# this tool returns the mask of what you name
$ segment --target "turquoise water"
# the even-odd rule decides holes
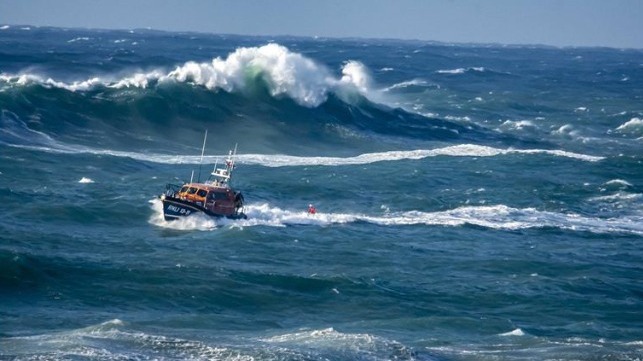
[[[213,360],[638,360],[643,358],[643,250],[643,63],[641,50],[488,46],[385,40],[242,37],[189,33],[83,30],[10,26],[0,29],[0,312],[0,358],[15,360]],[[170,223],[163,221],[158,197],[167,183],[186,181],[198,171],[204,129],[209,131],[203,174],[237,142],[240,149],[233,186],[245,193],[247,220],[217,220],[198,216]],[[315,204],[318,215],[305,214],[309,202]]]

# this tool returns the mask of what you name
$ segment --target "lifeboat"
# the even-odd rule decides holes
[[[165,191],[160,197],[163,204],[164,220],[169,221],[199,213],[218,218],[223,217],[234,219],[247,219],[244,211],[244,198],[241,192],[234,190],[230,185],[232,174],[234,169],[237,145],[234,149],[230,151],[223,165],[219,167],[217,161],[209,178],[204,182],[189,182],[182,185],[168,184]],[[205,149],[206,132],[203,149]],[[203,151],[200,159],[203,160]]]

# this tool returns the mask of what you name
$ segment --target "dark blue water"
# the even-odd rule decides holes
[[[409,41],[250,37],[146,31],[111,31],[2,26],[0,38],[0,359],[42,360],[641,360],[643,355],[643,54],[641,50],[456,45]],[[237,142],[240,151],[233,185],[245,194],[247,220],[217,220],[198,216],[170,223],[163,221],[158,198],[166,184],[189,180],[192,170],[198,172],[203,133],[209,131],[203,174]],[[313,202],[319,213],[309,217],[304,210]]]

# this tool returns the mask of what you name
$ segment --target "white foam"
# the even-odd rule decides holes
[[[623,133],[643,134],[643,118],[633,117],[635,118],[632,118],[628,121],[622,124],[618,127],[617,126],[616,131]]]
[[[501,129],[514,130],[520,131],[528,129],[532,130],[537,128],[535,124],[531,121],[530,120],[526,120],[514,121],[508,120],[504,122],[503,122],[500,127]]]
[[[575,159],[583,161],[593,162],[602,161],[603,157],[575,153],[562,150],[528,149],[503,149],[486,146],[467,144],[462,144],[442,148],[392,151],[361,154],[353,157],[307,157],[278,154],[241,154],[237,156],[237,163],[244,164],[259,165],[269,167],[302,166],[330,166],[359,165],[387,161],[412,160],[418,160],[430,157],[444,156],[457,157],[491,157],[515,154],[542,154]],[[198,164],[201,156],[189,155],[174,155],[147,153],[130,152],[102,149],[97,149],[81,146],[72,146],[58,143],[44,134],[47,146],[35,146],[13,145],[22,148],[55,153],[86,153],[119,157],[125,157],[143,161],[167,164]],[[205,163],[213,163],[224,155],[206,156],[203,159]]]
[[[437,70],[436,73],[441,74],[463,74],[470,71],[475,72],[483,72],[487,70],[483,67],[470,67],[466,68],[461,68],[445,70]]]
[[[110,320],[103,323],[102,325],[106,325],[123,326],[124,324],[124,322],[122,320],[118,319],[112,319],[114,320]]]
[[[38,75],[32,74],[22,74],[18,75],[0,74],[0,81],[9,84],[13,84],[21,86],[33,84],[40,84],[46,87],[52,87],[65,89],[71,91],[84,91],[89,90],[98,85],[104,84],[104,80],[98,77],[91,78],[86,80],[67,83],[56,81],[50,78],[44,78]]]
[[[628,187],[632,187],[632,184],[624,180],[620,179],[614,179],[605,183],[605,185],[612,185]]]
[[[419,86],[426,85],[428,81],[421,79],[413,79],[411,80],[398,83],[397,83],[389,87],[383,89],[384,92],[387,92],[393,90],[402,88],[406,88],[410,86]]]
[[[118,329],[123,325],[122,321],[116,319],[100,324],[72,330],[38,335],[13,337],[9,338],[13,353],[21,355],[28,355],[27,359],[96,359],[107,360],[130,359],[157,359],[162,355],[161,359],[206,359],[250,361],[256,359],[251,355],[245,355],[240,351],[223,347],[211,346],[199,341],[156,335],[138,331],[134,332]],[[101,342],[105,340],[110,342]]]
[[[165,74],[160,70],[157,70],[146,73],[137,73],[119,80],[111,83],[106,86],[113,88],[121,89],[122,88],[147,88],[151,83],[159,80],[164,78]]]
[[[467,122],[465,123],[471,122],[471,118],[468,116],[460,116],[446,115],[444,118],[444,119],[457,122]]]
[[[523,336],[526,334],[519,328],[517,328],[512,331],[500,334],[500,336]]]
[[[268,155],[246,154],[239,157],[239,161],[250,164],[258,164],[271,167],[317,165],[322,166],[356,165],[366,164],[384,161],[415,160],[439,156],[466,157],[489,157],[513,154],[543,154],[564,157],[593,162],[602,160],[604,158],[558,150],[528,149],[502,149],[485,146],[468,144],[463,144],[433,149],[422,149],[403,151],[392,151],[362,154],[357,156],[344,158],[336,157],[303,157],[283,155]]]
[[[310,344],[314,342],[326,342],[333,341],[343,343],[347,341],[352,344],[358,341],[362,343],[372,343],[379,338],[368,334],[355,334],[338,332],[334,328],[330,328],[315,330],[308,330],[287,334],[275,336],[263,339],[264,342],[275,343],[289,343],[293,342]]]
[[[590,201],[609,202],[613,202],[617,203],[624,202],[630,202],[639,200],[643,198],[643,194],[635,193],[617,192],[617,193],[609,195],[595,197],[589,198]]]
[[[229,92],[250,90],[254,86],[257,76],[267,83],[271,96],[288,96],[301,105],[309,107],[318,106],[326,100],[329,92],[340,91],[356,91],[365,95],[369,92],[372,81],[366,66],[357,61],[347,61],[342,68],[342,78],[335,77],[325,66],[275,43],[271,43],[260,47],[242,47],[229,54],[225,59],[218,57],[209,62],[200,63],[189,61],[169,72],[159,69],[144,73],[136,73],[114,81],[107,78],[95,77],[70,83],[61,82],[34,74],[0,74],[0,80],[20,85],[35,83],[66,89],[71,91],[86,90],[99,86],[118,88],[131,87],[146,88],[153,82],[166,82],[171,81],[192,83],[213,90],[221,89]],[[70,41],[84,40],[84,38],[77,38]]]
[[[4,25],[0,27],[0,30],[6,30],[10,28],[10,26],[8,25]]]
[[[77,182],[80,183],[86,184],[90,183],[94,183],[94,181],[92,179],[84,177],[83,177]]]
[[[180,230],[190,230],[209,231],[218,228],[217,219],[208,216],[200,213],[195,214],[188,217],[184,217],[171,221],[165,221],[163,214],[163,206],[161,200],[156,198],[149,201],[153,210],[153,214],[149,221],[149,223],[159,227]]]
[[[370,82],[370,77],[364,65],[355,61],[349,61],[342,67],[342,76],[339,80],[332,76],[327,68],[300,54],[291,52],[286,47],[273,43],[261,47],[239,48],[225,59],[217,58],[210,63],[201,63],[189,62],[169,73],[166,77],[183,82],[188,81],[204,86],[210,89],[222,89],[230,92],[238,90],[244,91],[248,87],[249,76],[260,76],[268,83],[272,96],[286,95],[290,97],[301,105],[313,107],[317,106],[325,101],[329,92],[339,87],[348,86],[362,92],[367,92]]]
[[[445,70],[437,70],[436,73],[443,74],[462,74],[466,72],[466,69],[464,68],[457,68],[459,69]]]
[[[643,235],[643,217],[599,218],[587,217],[572,213],[559,213],[537,210],[533,208],[514,208],[504,205],[476,206],[466,206],[444,211],[428,212],[415,210],[374,215],[359,213],[337,213],[327,212],[318,206],[316,215],[309,215],[305,209],[292,210],[273,206],[267,203],[246,205],[245,210],[248,219],[241,220],[216,219],[208,217],[188,217],[184,220],[165,222],[162,217],[162,206],[160,200],[156,199],[151,201],[155,213],[149,222],[153,224],[178,229],[186,229],[210,230],[223,226],[244,228],[258,226],[282,227],[304,225],[327,226],[359,222],[365,222],[382,226],[407,226],[418,225],[454,227],[466,225],[472,225],[492,229],[511,231],[525,229],[549,227],[574,231],[587,231],[595,233],[626,233]]]
[[[349,61],[344,64],[342,71],[342,77],[340,83],[347,85],[356,87],[362,94],[367,94],[371,86],[372,81],[368,70],[365,65],[360,62],[356,61]]]
[[[68,43],[72,43],[80,41],[88,41],[91,39],[88,37],[78,37],[67,41]]]
[[[573,131],[573,127],[569,124],[565,124],[552,132],[552,133],[557,134],[562,134],[560,135],[568,134]]]

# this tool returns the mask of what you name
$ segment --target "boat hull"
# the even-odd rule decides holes
[[[163,213],[165,221],[170,221],[189,216],[198,213],[202,213],[215,218],[243,219],[247,219],[247,216],[242,212],[235,212],[228,214],[216,213],[198,204],[189,201],[167,196],[162,196],[161,198],[163,205]]]

